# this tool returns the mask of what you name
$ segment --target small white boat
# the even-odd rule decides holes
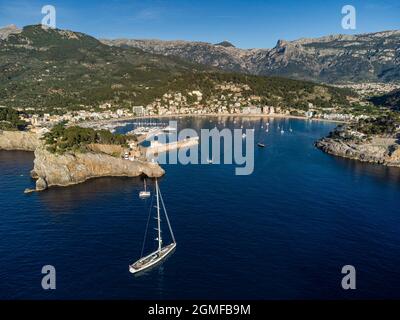
[[[151,192],[149,191],[147,191],[146,180],[144,180],[144,191],[140,191],[139,196],[140,199],[146,199],[150,197],[151,196]]]
[[[242,135],[242,139],[245,139],[247,136],[244,132]]]
[[[133,274],[135,274],[145,270],[163,261],[167,256],[171,254],[176,247],[176,243],[175,239],[168,216],[166,211],[164,202],[160,191],[158,186],[158,182],[156,179],[156,183],[157,215],[157,228],[156,230],[158,233],[156,240],[158,243],[158,249],[148,255],[141,258],[137,261],[129,266],[129,271]],[[165,217],[167,222],[172,240],[172,243],[163,247],[163,243],[161,229],[160,206],[160,202],[164,210]],[[142,254],[143,256],[143,249]],[[147,229],[146,232],[147,235]]]
[[[209,159],[207,160],[208,164],[212,164],[213,162],[213,160],[211,159]]]
[[[280,131],[282,135],[283,133],[284,135],[285,131],[283,129]]]
[[[176,132],[177,130],[176,128],[171,126],[168,126],[164,128],[163,131],[166,132]]]

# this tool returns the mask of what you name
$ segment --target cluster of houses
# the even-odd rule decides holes
[[[357,121],[361,119],[365,119],[369,117],[370,116],[364,115],[358,115],[356,116],[352,114],[334,113],[326,113],[318,116],[318,118],[328,120],[343,121],[347,122],[352,121]]]
[[[369,97],[377,95],[382,95],[398,89],[400,89],[400,83],[379,83],[371,82],[369,83],[358,83],[344,84],[336,85],[336,87],[343,88],[347,88],[351,89],[355,91],[362,97]]]
[[[329,109],[320,110],[311,103],[309,103],[307,111],[300,111],[296,109],[285,108],[263,105],[261,96],[251,95],[249,85],[226,83],[215,86],[215,94],[207,96],[199,90],[195,90],[184,94],[180,92],[171,93],[167,93],[146,106],[135,106],[131,108],[117,108],[109,103],[104,103],[95,109],[82,106],[82,110],[78,111],[69,111],[60,115],[54,114],[48,114],[38,115],[34,113],[30,115],[25,113],[21,115],[21,119],[29,123],[32,130],[43,130],[43,128],[50,128],[54,125],[63,121],[73,124],[78,124],[83,122],[148,116],[189,115],[202,115],[213,114],[230,115],[235,114],[258,115],[288,115],[293,114],[307,117],[308,118],[318,118],[330,120],[350,121],[359,119],[361,117],[350,114],[338,113],[334,108]]]
[[[284,111],[280,108],[276,108],[271,106],[263,106],[261,103],[262,98],[259,96],[246,94],[245,91],[249,91],[250,87],[246,85],[228,84],[230,83],[216,86],[218,94],[205,98],[203,93],[198,90],[191,91],[185,95],[179,92],[175,93],[170,93],[164,94],[162,98],[157,99],[152,103],[143,109],[143,113],[148,116],[159,115],[170,115],[181,114],[185,115],[208,114],[219,114],[223,115],[238,114],[270,114],[289,113],[289,111]]]
[[[123,118],[132,117],[136,115],[135,110],[136,106],[131,110],[127,109],[107,110],[103,110],[98,112],[91,110],[69,111],[61,115],[55,114],[44,113],[43,115],[24,113],[20,115],[21,120],[26,121],[31,127],[33,131],[37,131],[38,128],[50,128],[56,124],[62,122],[67,122],[71,124],[78,124],[85,121],[97,121]],[[144,109],[140,106],[140,110]]]

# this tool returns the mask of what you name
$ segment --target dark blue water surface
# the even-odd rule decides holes
[[[207,298],[238,299],[275,299],[400,298],[400,170],[332,157],[317,150],[313,145],[315,140],[327,134],[335,125],[330,123],[274,119],[269,133],[261,130],[259,121],[244,121],[244,128],[257,127],[256,139],[266,143],[267,149],[255,149],[255,172],[249,176],[235,176],[234,165],[165,165],[166,175],[160,183],[178,244],[176,250],[166,262],[140,277],[129,274],[128,265],[139,257],[150,203],[138,199],[138,193],[142,188],[141,178],[103,178],[66,188],[54,188],[42,193],[24,195],[22,190],[35,184],[28,175],[33,166],[33,153],[0,151],[0,299],[102,299],[106,298],[143,299]],[[235,125],[232,119],[203,118],[199,119],[186,118],[178,120],[181,127],[240,127],[241,119]],[[41,267],[52,264],[57,269],[57,290],[45,292],[41,287]],[[357,269],[357,290],[349,292],[341,288],[341,268],[349,263]],[[283,136],[277,126],[286,130]]]

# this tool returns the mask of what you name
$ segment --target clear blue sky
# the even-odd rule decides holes
[[[267,48],[275,46],[277,39],[293,40],[304,37],[313,37],[341,33],[361,33],[395,29],[400,29],[400,0],[347,0],[343,1],[333,0],[320,1],[314,0],[210,0],[81,0],[48,0],[44,1],[32,0],[0,0],[0,27],[12,23],[21,26],[39,23],[42,18],[41,9],[43,5],[52,4],[57,8],[57,27],[84,32],[97,37],[112,38],[152,38],[168,40],[176,39],[205,41],[214,43],[227,39],[239,47],[248,48]],[[352,4],[357,10],[357,31],[342,30],[341,25],[341,8],[347,4]]]

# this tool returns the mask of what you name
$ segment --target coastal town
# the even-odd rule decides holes
[[[52,113],[39,113],[33,108],[16,108],[20,113],[20,119],[28,124],[28,130],[38,133],[46,133],[55,125],[63,122],[69,125],[77,125],[85,127],[90,127],[100,122],[103,128],[113,131],[115,126],[107,124],[113,122],[142,117],[193,116],[197,115],[256,116],[285,117],[298,117],[331,121],[341,121],[346,122],[369,118],[367,113],[354,113],[351,108],[346,110],[339,106],[321,107],[310,102],[305,110],[280,106],[270,106],[262,104],[262,97],[248,93],[251,88],[247,85],[240,85],[229,83],[216,86],[217,93],[206,98],[204,93],[198,89],[186,93],[178,92],[165,93],[162,97],[156,99],[151,103],[145,106],[133,106],[129,108],[123,108],[110,102],[104,103],[98,106],[80,106],[82,110]],[[350,86],[361,98],[358,100],[353,98],[353,102],[365,107],[370,103],[364,98],[380,92],[387,92],[396,88],[400,88],[398,84],[359,84]]]

